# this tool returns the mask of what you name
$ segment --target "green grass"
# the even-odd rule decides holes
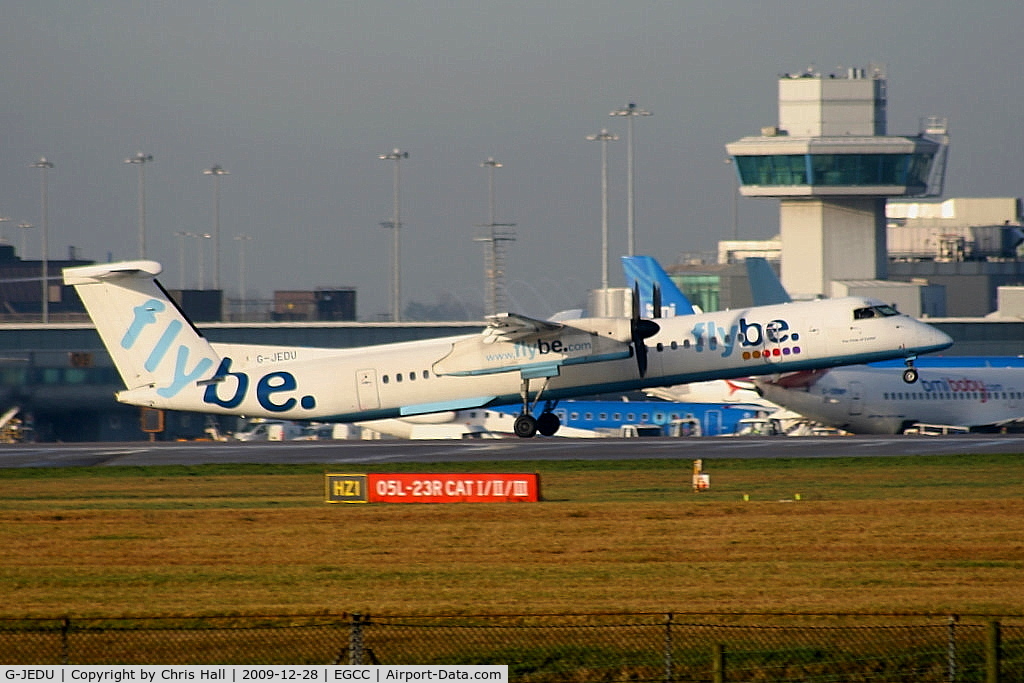
[[[692,460],[514,462],[326,468],[321,465],[234,465],[0,470],[0,616],[98,616],[355,612],[403,614],[629,611],[943,611],[1004,614],[1024,612],[1024,586],[1019,579],[1024,563],[1024,461],[1016,454],[867,458],[703,461],[712,489],[698,494],[691,491]],[[540,472],[544,502],[537,504],[462,504],[327,505],[323,500],[324,472]]]

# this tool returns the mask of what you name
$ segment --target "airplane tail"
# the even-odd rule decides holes
[[[688,315],[701,312],[699,308],[693,305],[655,259],[649,256],[623,256],[621,259],[627,283],[630,289],[639,284],[640,299],[647,312],[647,317],[654,317],[654,310],[649,310],[653,305],[655,284],[660,291],[662,312],[662,317]]]
[[[65,284],[74,286],[128,390],[118,395],[123,402],[147,405],[163,405],[185,388],[213,375],[219,358],[207,339],[198,331],[156,279],[161,270],[160,263],[140,260],[63,269]]]
[[[778,277],[772,269],[767,260],[761,257],[746,257],[746,267],[754,306],[772,305],[791,302],[791,297],[785,289]]]

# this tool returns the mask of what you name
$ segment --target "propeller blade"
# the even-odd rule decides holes
[[[657,319],[662,317],[661,290],[657,284],[652,285],[652,317]]]
[[[640,313],[640,302],[639,283],[635,283],[632,300],[631,337],[640,377],[644,377],[648,367],[648,350],[644,342],[645,339],[656,334],[660,329],[659,325],[652,320],[641,318]]]

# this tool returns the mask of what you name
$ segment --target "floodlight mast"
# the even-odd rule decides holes
[[[494,184],[494,169],[504,167],[501,162],[496,161],[492,156],[479,165],[487,170],[488,184],[489,223],[480,227],[488,228],[485,235],[474,239],[485,244],[485,280],[486,284],[485,315],[493,315],[507,309],[505,278],[505,254],[504,243],[515,240],[514,232],[510,230],[500,230],[498,229],[515,227],[514,223],[496,223]]]
[[[602,289],[606,290],[609,286],[609,275],[608,254],[609,250],[608,199],[608,176],[607,143],[611,141],[617,141],[619,137],[603,128],[598,134],[589,135],[585,138],[589,141],[601,141],[602,153],[602,179],[601,183],[602,197],[601,225],[602,235],[601,264],[601,275]]]
[[[393,200],[393,217],[390,226],[393,230],[392,255],[392,285],[391,320],[398,323],[401,319],[401,287],[400,264],[400,235],[401,225],[400,202],[400,161],[409,157],[408,153],[395,148],[391,153],[378,155],[378,159],[394,161]],[[380,224],[386,227],[386,222]]]
[[[619,116],[627,118],[627,247],[627,254],[631,256],[635,255],[635,175],[633,133],[634,119],[639,116],[651,116],[652,112],[637,107],[635,103],[630,102],[626,107],[611,111],[610,116]]]
[[[210,168],[203,170],[202,173],[213,178],[213,200],[214,204],[213,231],[213,259],[214,261],[213,290],[221,290],[220,267],[221,263],[220,248],[221,243],[220,234],[220,200],[219,181],[221,176],[230,174],[227,170],[218,165],[215,165]]]
[[[138,227],[139,259],[146,259],[146,219],[145,196],[145,183],[144,168],[145,164],[154,160],[153,155],[139,152],[135,156],[125,159],[125,163],[136,165],[138,169]]]
[[[30,167],[41,169],[41,238],[42,276],[41,317],[44,324],[49,323],[49,310],[48,271],[49,267],[48,250],[48,173],[50,169],[54,168],[54,164],[41,156],[40,160],[30,165]]]

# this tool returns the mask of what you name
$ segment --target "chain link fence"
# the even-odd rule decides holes
[[[353,615],[316,616],[83,619],[0,619],[0,664],[199,664],[507,664],[513,682],[722,681],[967,682],[1024,681],[1024,615],[990,616],[660,613],[656,614],[622,614],[410,617]]]

